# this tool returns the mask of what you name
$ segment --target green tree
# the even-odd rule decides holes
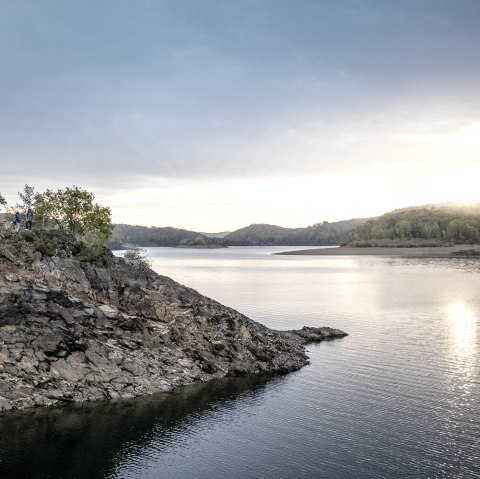
[[[411,237],[411,224],[409,220],[407,219],[401,218],[396,224],[394,230],[397,237],[401,239],[410,239]]]
[[[466,206],[442,207],[415,207],[392,211],[357,227],[342,244],[355,246],[364,245],[377,246],[384,245],[388,246],[394,243],[399,246],[402,241],[405,245],[417,245],[425,241],[430,245],[439,245],[452,242],[459,243],[475,243],[480,241],[480,204],[474,204]]]
[[[56,227],[83,236],[90,243],[105,243],[111,235],[112,228],[110,208],[101,206],[94,202],[94,194],[76,186],[55,191],[47,189],[44,193],[36,195],[35,200],[36,223],[44,227],[54,228]]]
[[[472,223],[468,221],[457,220],[453,220],[448,224],[447,231],[448,238],[453,240],[462,242],[473,243],[478,240],[478,235],[477,231]]]
[[[0,206],[6,207],[7,203],[5,199],[1,193],[0,194]]]
[[[18,209],[25,213],[30,208],[32,208],[35,202],[35,188],[26,184],[25,185],[23,192],[18,192],[18,195],[21,201],[22,202],[16,205]]]

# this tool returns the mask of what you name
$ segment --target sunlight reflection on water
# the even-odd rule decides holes
[[[478,320],[471,306],[461,303],[455,303],[448,306],[447,310],[449,318],[451,322],[454,340],[454,347],[455,355],[466,362],[476,356],[477,349],[476,340],[476,325]]]

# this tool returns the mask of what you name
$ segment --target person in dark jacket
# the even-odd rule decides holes
[[[15,230],[15,232],[19,233],[20,227],[21,218],[20,214],[17,210],[14,216]]]
[[[31,230],[32,229],[33,217],[33,213],[31,208],[29,208],[26,215],[26,228],[27,230]]]

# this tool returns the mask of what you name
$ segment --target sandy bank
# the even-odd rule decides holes
[[[314,249],[291,251],[282,252],[275,254],[288,255],[312,255],[335,256],[351,256],[364,255],[387,256],[420,257],[440,257],[473,256],[480,256],[480,245],[474,245],[468,244],[466,245],[443,246],[435,247],[413,247],[409,248],[405,247],[342,247]]]

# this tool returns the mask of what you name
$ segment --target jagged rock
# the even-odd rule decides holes
[[[304,347],[305,343],[346,335],[342,331],[325,328],[305,328],[299,331],[275,331],[251,320],[240,313],[150,270],[141,270],[106,250],[95,254],[67,233],[34,231],[25,235],[1,231],[0,239],[0,411],[67,402],[84,401],[108,398],[127,398],[162,391],[169,391],[186,384],[229,376],[257,373],[275,373],[293,371],[308,363]]]

